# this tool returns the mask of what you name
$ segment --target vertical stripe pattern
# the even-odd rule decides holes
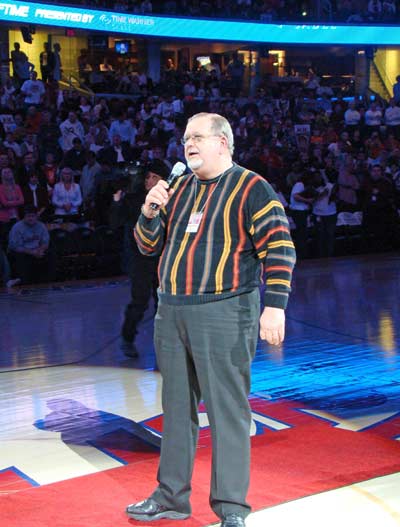
[[[258,286],[260,278],[260,267],[263,266],[266,289],[266,304],[278,307],[285,307],[290,289],[291,276],[295,261],[295,253],[285,212],[272,187],[261,177],[237,165],[218,178],[208,181],[196,180],[192,174],[178,179],[175,191],[166,207],[156,219],[148,220],[141,215],[135,229],[135,234],[140,250],[145,254],[162,254],[159,270],[161,294],[174,298],[174,302],[207,301],[251,290]],[[187,228],[190,216],[194,211],[202,211],[202,217],[197,232],[189,232]]]

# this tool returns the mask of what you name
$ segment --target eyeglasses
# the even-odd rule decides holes
[[[204,135],[198,134],[194,134],[189,136],[181,138],[181,143],[184,147],[189,141],[191,141],[195,144],[199,144],[200,143],[205,139],[211,137],[221,137],[221,134],[212,134]]]

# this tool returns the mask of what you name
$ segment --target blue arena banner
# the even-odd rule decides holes
[[[221,41],[277,44],[352,45],[400,45],[400,26],[367,26],[308,24],[276,24],[257,22],[228,21],[205,19],[194,19],[158,16],[151,16],[95,10],[28,2],[0,2],[0,21],[75,28],[131,35]]]

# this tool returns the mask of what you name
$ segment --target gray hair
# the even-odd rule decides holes
[[[218,114],[214,113],[201,112],[192,116],[187,120],[190,122],[195,119],[205,117],[209,118],[211,121],[211,131],[217,135],[222,135],[227,139],[228,149],[232,156],[234,152],[234,138],[231,126],[228,120],[224,117]]]

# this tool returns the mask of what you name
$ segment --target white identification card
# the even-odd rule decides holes
[[[192,212],[190,216],[188,224],[186,230],[186,232],[192,233],[196,233],[198,230],[203,214],[202,212]]]

